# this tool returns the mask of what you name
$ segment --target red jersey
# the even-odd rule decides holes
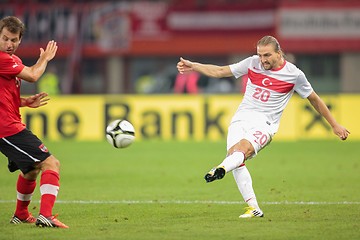
[[[21,59],[15,55],[10,55],[7,53],[0,51],[0,138],[5,137],[13,135],[21,131],[25,128],[25,124],[21,123],[20,106],[21,101],[20,98],[20,90],[21,80],[16,77],[23,69],[25,67],[22,63]]]

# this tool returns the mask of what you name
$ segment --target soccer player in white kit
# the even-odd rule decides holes
[[[252,179],[248,170],[245,165],[245,160],[251,159],[262,149],[271,142],[272,138],[278,130],[281,116],[289,100],[295,91],[303,98],[307,98],[316,111],[324,117],[330,125],[334,133],[342,140],[346,140],[350,132],[344,127],[337,122],[322,99],[318,96],[307,79],[304,73],[293,64],[285,60],[279,43],[276,38],[269,36],[265,36],[257,42],[257,55],[249,57],[237,63],[226,66],[220,66],[195,62],[181,58],[177,65],[178,71],[182,73],[191,71],[195,71],[213,78],[220,78],[233,76],[237,78],[247,74],[248,78],[246,89],[243,99],[232,119],[228,129],[227,144],[227,156],[220,164],[209,171],[205,176],[206,182],[211,182],[218,179],[222,179],[227,173],[232,171],[235,180],[239,190],[244,200],[248,205],[244,214],[240,215],[239,218],[263,217],[264,215],[258,204],[252,185]]]

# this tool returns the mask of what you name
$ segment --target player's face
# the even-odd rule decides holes
[[[15,52],[19,45],[21,40],[20,37],[20,33],[16,33],[16,34],[10,32],[7,28],[3,28],[3,29],[0,34],[0,51],[5,52],[11,55],[11,54],[15,53]]]
[[[257,54],[260,58],[261,63],[264,69],[267,70],[276,69],[280,67],[282,63],[281,60],[282,60],[280,52],[275,52],[274,47],[273,45],[269,44],[267,45],[261,45],[257,46]]]

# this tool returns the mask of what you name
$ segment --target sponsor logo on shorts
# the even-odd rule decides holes
[[[47,147],[43,144],[42,143],[39,147],[39,149],[43,152],[48,152],[48,151]]]

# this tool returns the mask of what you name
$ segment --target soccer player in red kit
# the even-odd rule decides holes
[[[23,65],[21,59],[14,54],[21,42],[25,27],[21,20],[13,16],[8,16],[0,20],[0,94],[1,98],[0,105],[0,150],[8,159],[8,166],[10,173],[20,169],[16,187],[17,189],[17,200],[15,213],[9,222],[14,224],[27,223],[34,223],[40,227],[50,227],[69,228],[59,220],[51,213],[59,190],[59,173],[60,163],[48,150],[44,144],[31,132],[26,127],[22,122],[19,107],[25,107],[36,108],[47,104],[48,100],[47,93],[41,93],[25,98],[20,97],[20,88],[22,79],[28,82],[35,82],[41,77],[45,70],[49,61],[55,57],[58,48],[56,41],[49,41],[45,50],[40,47],[40,55],[36,63],[30,67]],[[37,177],[41,172],[40,185],[41,200],[40,205],[40,213],[36,219],[28,210],[32,195],[36,186],[36,181]]]
[[[251,56],[237,63],[225,66],[219,66],[194,62],[181,58],[177,65],[178,70],[181,74],[190,71],[195,71],[211,77],[218,78],[229,77],[233,76],[239,78],[248,74],[248,79],[246,88],[243,99],[234,115],[228,128],[227,145],[227,154],[224,160],[220,164],[209,171],[205,176],[206,182],[211,182],[218,179],[222,179],[226,173],[232,172],[239,190],[244,200],[248,205],[244,214],[238,216],[242,218],[263,217],[264,215],[258,204],[252,185],[252,179],[248,170],[245,165],[245,161],[250,159],[271,142],[273,137],[278,130],[282,113],[295,90],[302,98],[307,98],[316,111],[323,116],[330,125],[333,131],[340,139],[345,140],[350,132],[344,127],[339,124],[332,115],[328,108],[322,100],[316,93],[307,79],[304,73],[293,64],[285,60],[279,43],[276,38],[269,36],[265,36],[257,42],[257,55]]]

